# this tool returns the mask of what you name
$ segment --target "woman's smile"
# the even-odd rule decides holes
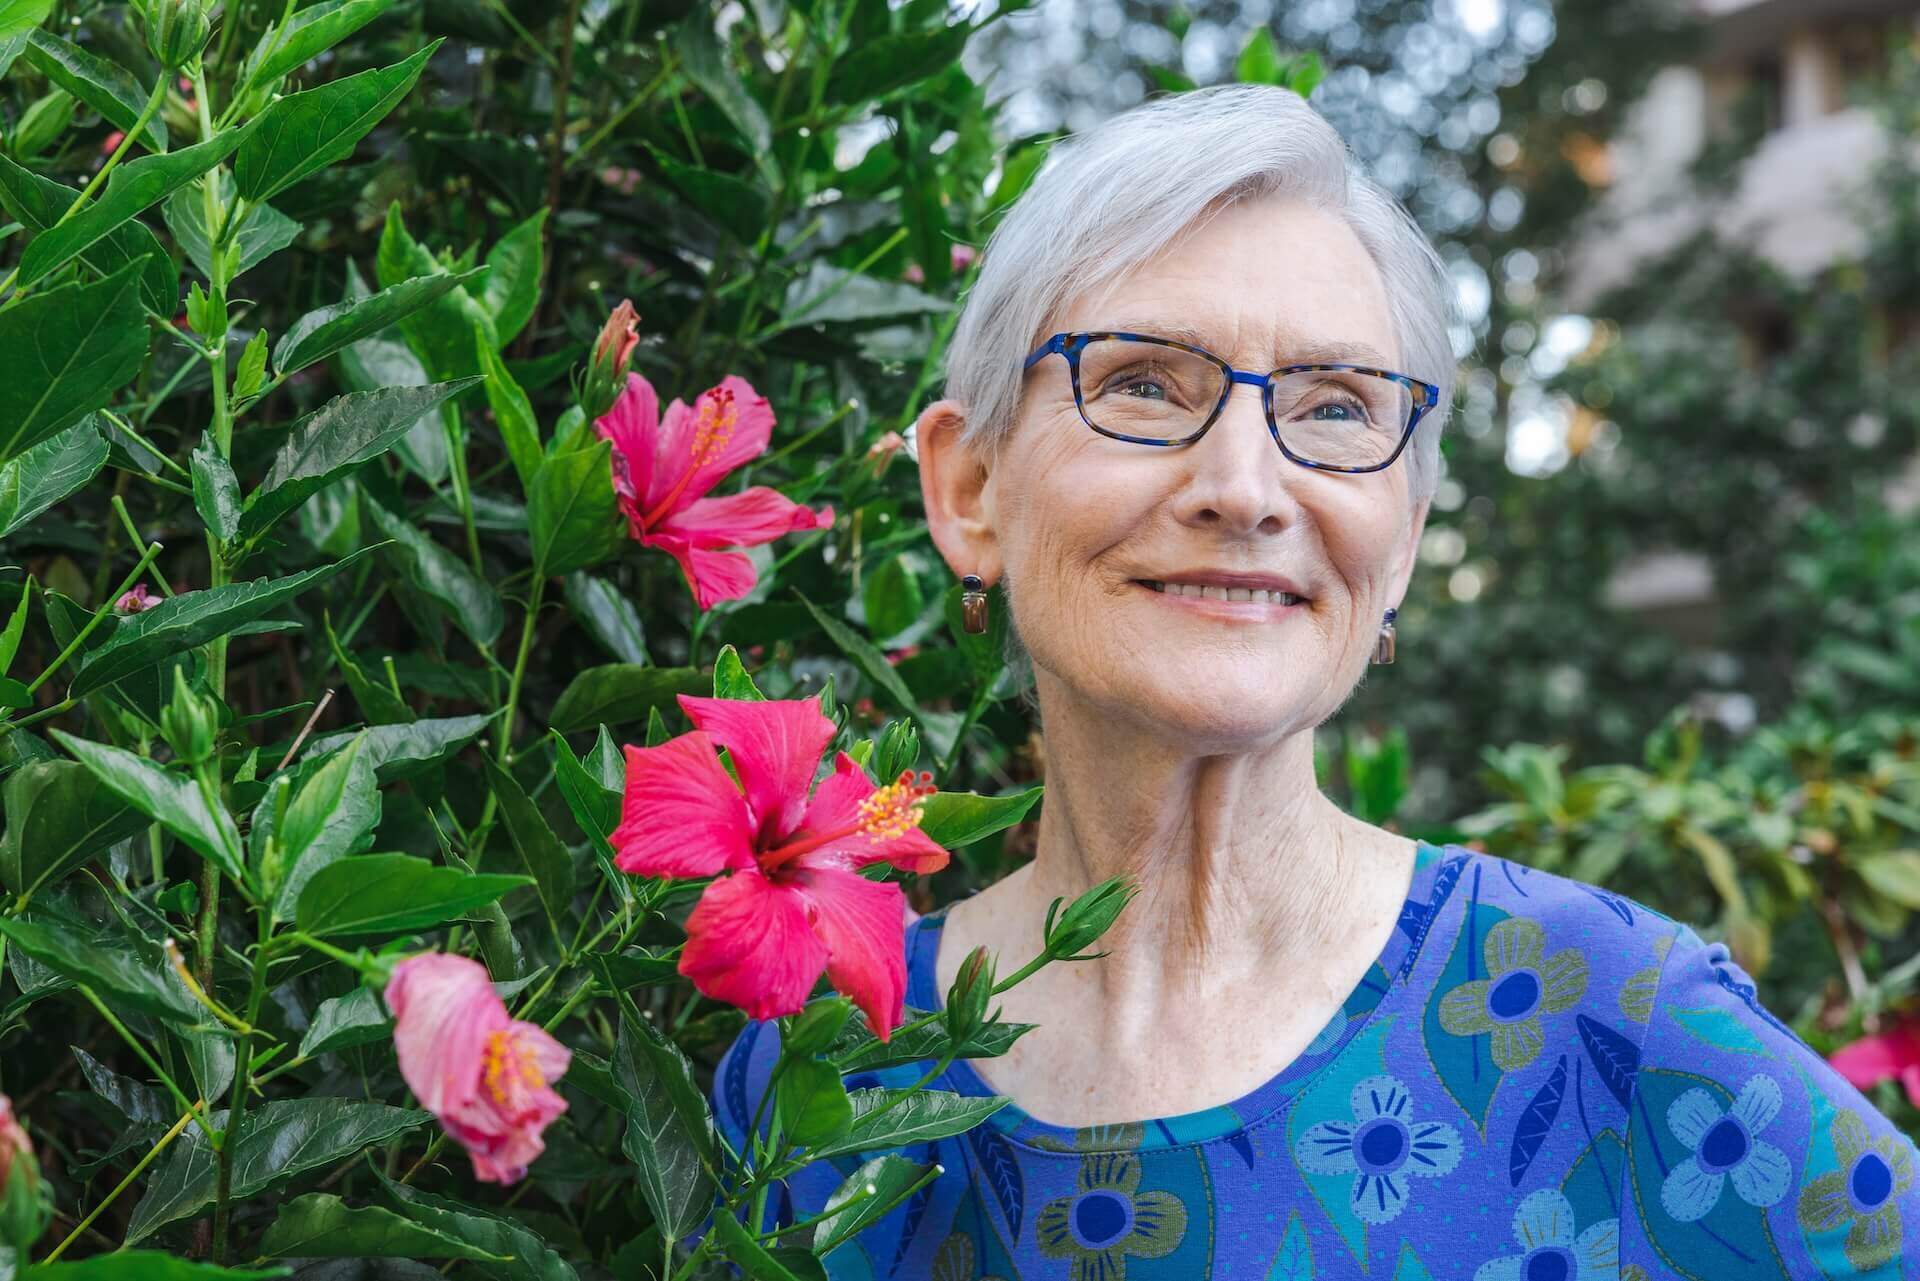
[[[1311,604],[1307,599],[1290,593],[1246,588],[1160,582],[1153,580],[1133,580],[1133,585],[1171,608],[1232,621],[1277,622],[1302,612]]]

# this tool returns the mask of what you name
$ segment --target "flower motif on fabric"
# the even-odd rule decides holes
[[[1759,1209],[1778,1203],[1789,1190],[1793,1171],[1783,1150],[1756,1136],[1772,1122],[1782,1103],[1781,1089],[1772,1077],[1758,1073],[1748,1079],[1730,1108],[1723,1111],[1706,1090],[1695,1087],[1676,1097],[1667,1109],[1667,1127],[1692,1153],[1669,1170],[1661,1186],[1661,1202],[1671,1217],[1684,1222],[1696,1221],[1714,1209],[1729,1179],[1740,1198]]]
[[[947,1237],[938,1248],[931,1262],[930,1281],[1004,1281],[997,1274],[979,1275],[976,1271],[976,1250],[973,1240],[963,1232],[954,1232]]]
[[[1405,1208],[1410,1194],[1410,1175],[1437,1177],[1453,1171],[1464,1149],[1458,1130],[1449,1123],[1412,1119],[1412,1096],[1395,1076],[1379,1073],[1356,1082],[1350,1096],[1353,1121],[1321,1121],[1308,1128],[1296,1143],[1295,1160],[1302,1169],[1315,1174],[1354,1174],[1349,1207],[1362,1222],[1379,1225],[1393,1220]]]
[[[1914,1176],[1911,1146],[1892,1133],[1874,1137],[1858,1113],[1843,1111],[1830,1123],[1829,1134],[1840,1168],[1816,1177],[1802,1189],[1797,1206],[1797,1220],[1804,1233],[1825,1232],[1848,1226],[1843,1252],[1855,1269],[1864,1272],[1901,1257],[1904,1226],[1897,1199],[1911,1190]]]
[[[1096,1152],[1083,1157],[1076,1179],[1077,1192],[1048,1202],[1035,1221],[1036,1240],[1043,1256],[1071,1260],[1070,1281],[1124,1281],[1127,1256],[1158,1258],[1173,1252],[1185,1235],[1188,1213],[1178,1197],[1163,1191],[1137,1192],[1142,1172],[1140,1158],[1132,1153]]]
[[[1513,1237],[1523,1253],[1489,1260],[1474,1273],[1474,1281],[1616,1281],[1623,1276],[1618,1265],[1618,1219],[1599,1220],[1575,1235],[1575,1210],[1566,1195],[1557,1188],[1540,1188],[1523,1199],[1513,1214]]]
[[[1583,955],[1573,947],[1545,955],[1545,932],[1536,921],[1511,917],[1490,928],[1482,946],[1489,977],[1460,984],[1445,995],[1439,1009],[1439,1023],[1450,1035],[1467,1036],[1491,1033],[1493,1063],[1503,1072],[1514,1072],[1532,1064],[1545,1044],[1540,1015],[1570,1010],[1585,995],[1589,971]]]
[[[1669,934],[1654,945],[1654,962],[1636,971],[1628,977],[1617,996],[1618,1007],[1625,1018],[1635,1022],[1646,1023],[1650,1020],[1662,970],[1675,937]]]
[[[1145,1138],[1145,1125],[1139,1121],[1076,1127],[1071,1142],[1063,1142],[1049,1135],[1034,1135],[1030,1141],[1034,1146],[1048,1150],[1066,1153],[1133,1152],[1139,1149]]]

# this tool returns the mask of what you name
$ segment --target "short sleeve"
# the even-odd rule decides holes
[[[1915,1189],[1916,1145],[1757,998],[1755,982],[1732,958],[1724,942],[1708,943],[1684,923],[1676,928],[1660,964],[1633,1084],[1619,1185],[1621,1281],[1668,1277],[1826,1279],[1865,1276],[1887,1281],[1912,1275],[1905,1260],[1920,1251],[1920,1190]]]

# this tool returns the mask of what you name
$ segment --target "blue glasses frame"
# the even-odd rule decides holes
[[[1259,386],[1270,433],[1285,456],[1297,464],[1318,470],[1355,474],[1384,470],[1400,457],[1422,418],[1439,402],[1439,387],[1397,372],[1351,363],[1314,363],[1285,366],[1264,374],[1241,370],[1203,348],[1175,340],[1125,331],[1081,331],[1056,333],[1024,360],[1023,373],[1049,355],[1060,354],[1068,363],[1075,405],[1084,423],[1094,432],[1114,439],[1160,447],[1182,446],[1199,440],[1220,417],[1236,384]],[[1098,426],[1087,414],[1081,389],[1080,356],[1089,343],[1103,339],[1114,339],[1169,347],[1199,356],[1218,366],[1227,378],[1218,402],[1198,429],[1182,439],[1164,440],[1118,433]],[[1405,386],[1412,395],[1411,413],[1393,450],[1383,462],[1366,467],[1348,467],[1314,461],[1295,454],[1283,439],[1273,409],[1273,381],[1288,374],[1312,371],[1353,371],[1381,377]]]

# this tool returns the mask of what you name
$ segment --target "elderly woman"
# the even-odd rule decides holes
[[[918,454],[930,531],[954,572],[1001,585],[1034,671],[1047,748],[1047,792],[1035,860],[997,884],[914,922],[907,932],[907,1005],[935,1010],[973,947],[1022,962],[1040,950],[1048,904],[1123,873],[1141,888],[1089,962],[1048,967],[1004,995],[1004,1018],[1037,1025],[1002,1057],[952,1063],[934,1087],[1011,1101],[968,1134],[904,1149],[942,1172],[917,1195],[826,1257],[834,1278],[1371,1278],[1497,1281],[1898,1277],[1920,1223],[1912,1144],[1764,1006],[1726,948],[1640,903],[1486,854],[1412,841],[1349,817],[1316,788],[1312,739],[1375,662],[1393,661],[1393,616],[1414,569],[1454,381],[1449,278],[1420,231],[1296,94],[1235,85],[1154,101],[1060,146],[990,240],[952,344],[946,397],[918,419]],[[738,1145],[777,1051],[774,1024],[751,1023],[721,1065],[714,1096]],[[866,1154],[817,1161],[775,1194],[768,1228],[815,1215]],[[908,1085],[932,1063],[858,1074],[849,1085]]]

